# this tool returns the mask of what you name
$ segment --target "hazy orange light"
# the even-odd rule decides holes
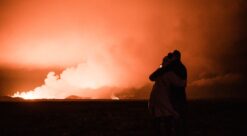
[[[19,93],[21,92],[17,92],[11,97],[20,97],[24,99],[38,99],[39,97],[38,95],[37,97],[33,91],[29,91],[31,92],[23,92]]]
[[[114,74],[113,70],[106,67],[98,62],[92,61],[77,65],[76,67],[71,67],[66,69],[59,75],[57,75],[53,72],[48,73],[47,77],[44,81],[44,84],[32,90],[25,92],[16,92],[12,97],[21,97],[25,99],[63,99],[71,95],[77,95],[83,98],[89,98],[93,99],[97,98],[118,99],[111,91],[108,87],[113,85],[118,86],[116,83],[117,78]]]
[[[43,85],[25,93],[14,93],[14,96],[22,97],[26,99],[47,98],[64,98],[70,95],[80,95],[84,97],[104,97],[107,93],[107,98],[111,98],[111,91],[107,92],[99,89],[103,87],[137,88],[146,84],[150,83],[147,78],[151,71],[158,67],[162,58],[170,51],[177,49],[182,52],[182,60],[186,64],[190,81],[196,80],[210,76],[220,74],[225,68],[219,60],[229,51],[233,53],[231,44],[241,39],[236,33],[240,28],[237,24],[241,24],[236,20],[242,11],[238,1],[234,2],[212,1],[205,2],[201,1],[190,2],[184,1],[164,1],[160,0],[156,1],[144,0],[140,1],[132,0],[119,1],[113,0],[106,1],[94,0],[87,1],[81,0],[68,0],[59,2],[55,0],[28,0],[17,2],[5,2],[0,5],[0,17],[1,21],[0,36],[0,65],[8,67],[31,69],[56,68],[65,68],[65,70],[59,77],[52,75],[46,79]],[[79,68],[66,68],[77,65],[86,64],[85,67],[79,66]],[[18,88],[5,90],[21,90],[21,92],[27,89]],[[30,85],[30,81],[21,81],[25,84]],[[30,79],[31,75],[23,75]],[[225,45],[223,49],[221,45]]]

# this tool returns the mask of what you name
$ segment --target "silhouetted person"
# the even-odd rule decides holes
[[[162,66],[152,73],[149,78],[150,80],[155,82],[153,86],[149,101],[149,109],[154,118],[154,122],[155,128],[157,135],[162,135],[169,136],[174,135],[174,124],[179,117],[179,113],[177,112],[173,103],[173,95],[172,93],[173,89],[178,89],[174,87],[183,88],[185,88],[186,84],[186,80],[180,77],[179,74],[183,74],[182,73],[179,68],[174,68],[177,67],[177,62],[175,63],[176,58],[175,58],[173,54],[169,53],[168,56],[167,56],[163,59]]]
[[[186,68],[181,61],[181,53],[177,50],[176,49],[173,53],[173,58],[174,56],[173,62],[171,62],[169,71],[170,70],[172,71],[182,79],[185,81],[185,85],[183,86],[175,86],[177,85],[172,86],[172,89],[170,97],[171,98],[171,102],[175,110],[179,115],[179,118],[176,120],[175,127],[176,136],[184,136],[188,135],[187,132],[187,126],[186,122],[187,108],[186,89],[187,76],[187,72]]]

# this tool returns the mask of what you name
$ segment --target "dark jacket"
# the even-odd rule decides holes
[[[186,90],[186,85],[182,87],[180,86],[174,86],[176,85],[172,86],[171,91],[169,95],[170,100],[174,108],[177,112],[182,114],[186,109],[187,105]],[[172,71],[173,72],[182,79],[186,81],[187,83],[187,70],[185,66],[183,65],[181,61],[175,61],[173,62],[164,68],[160,68],[158,69],[150,75],[149,79],[152,81],[155,81],[158,77],[163,75],[164,73]]]

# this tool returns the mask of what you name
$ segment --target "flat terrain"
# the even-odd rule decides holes
[[[107,136],[151,136],[153,135],[151,119],[147,109],[147,101],[141,100],[130,101],[126,100],[114,101],[109,101],[100,100],[96,101],[45,101],[23,102],[0,102],[1,121],[0,122],[0,136],[9,135],[65,135],[102,136],[100,135]],[[225,136],[246,135],[247,127],[247,112],[245,108],[247,107],[247,102],[233,101],[189,101],[188,128],[190,136]]]

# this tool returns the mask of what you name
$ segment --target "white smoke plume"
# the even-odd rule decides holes
[[[124,61],[118,58],[110,57],[106,59],[100,59],[94,56],[91,56],[90,61],[86,61],[77,65],[77,66],[66,68],[61,74],[57,74],[54,72],[49,72],[45,80],[44,79],[44,84],[32,90],[23,92],[16,92],[12,97],[22,97],[26,99],[36,99],[45,98],[54,99],[54,98],[58,99],[62,99],[67,97],[71,95],[75,95],[83,98],[96,99],[100,98],[101,99],[119,99],[115,95],[115,93],[118,93],[121,89],[125,88],[134,87],[139,87],[143,85],[147,80],[143,77],[147,75],[147,72],[141,71],[133,64],[135,63],[128,62],[129,65],[120,63],[117,61]],[[108,51],[101,51],[107,55]],[[127,75],[128,72],[131,75]]]
[[[76,95],[83,98],[111,98],[111,97],[115,98],[114,94],[112,93],[110,88],[107,88],[107,86],[112,86],[115,79],[114,80],[114,75],[111,75],[111,72],[107,69],[102,67],[100,68],[99,69],[100,65],[96,65],[92,63],[88,62],[89,63],[84,63],[80,64],[75,67],[71,67],[64,70],[60,75],[56,75],[55,72],[49,72],[46,79],[44,81],[44,85],[38,87],[33,90],[26,92],[18,92],[13,95],[15,97],[22,97],[27,99],[50,98],[55,98],[62,99],[67,97],[71,95]]]

